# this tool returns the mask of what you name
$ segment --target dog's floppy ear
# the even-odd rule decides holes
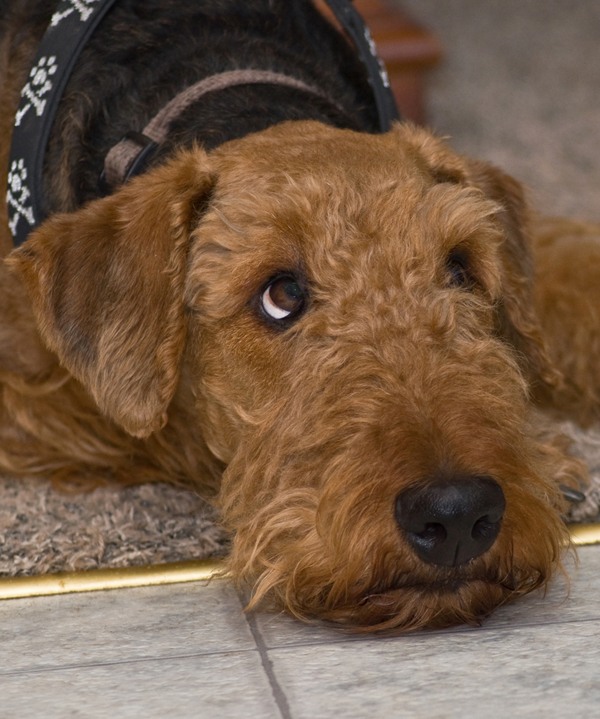
[[[92,202],[76,213],[54,215],[8,258],[7,262],[20,276],[30,296],[40,331],[49,348],[56,353],[63,364],[91,393],[101,410],[135,436],[144,437],[165,425],[167,408],[176,389],[179,363],[186,339],[186,325],[183,293],[189,235],[209,197],[213,183],[207,155],[201,149],[182,153],[167,164],[133,180],[114,195]]]
[[[516,180],[484,162],[466,160],[468,179],[480,188],[486,196],[493,200],[502,208],[498,217],[504,228],[505,240],[501,248],[503,296],[497,311],[498,333],[517,349],[525,365],[525,369],[531,382],[555,386],[561,382],[561,375],[551,361],[538,317],[535,313],[533,295],[534,269],[531,247],[528,206],[522,186]]]

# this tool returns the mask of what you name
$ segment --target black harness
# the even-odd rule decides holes
[[[117,0],[61,0],[39,47],[35,62],[23,90],[15,121],[10,154],[7,197],[9,224],[15,246],[24,242],[29,233],[44,220],[43,204],[42,174],[45,153],[57,108],[72,71],[84,47],[98,25]],[[341,25],[354,43],[360,58],[366,67],[378,114],[380,132],[386,132],[399,116],[384,65],[378,56],[368,29],[350,0],[325,0]],[[139,172],[139,161],[136,166]]]

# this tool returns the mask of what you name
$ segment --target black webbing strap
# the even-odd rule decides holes
[[[367,68],[369,82],[373,92],[378,113],[380,132],[387,132],[390,128],[393,121],[400,119],[394,96],[391,90],[388,75],[384,65],[378,54],[369,30],[359,13],[353,5],[351,0],[325,0],[341,25],[354,42],[360,58]]]
[[[57,108],[74,66],[83,48],[97,26],[116,0],[61,0],[53,16],[39,47],[37,56],[27,82],[23,89],[13,131],[9,164],[7,199],[9,215],[9,224],[15,245],[20,245],[26,238],[31,230],[44,219],[42,204],[42,176],[45,153]]]

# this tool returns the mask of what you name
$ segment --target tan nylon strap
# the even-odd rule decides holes
[[[327,97],[324,92],[297,79],[286,75],[270,71],[252,70],[232,70],[208,77],[189,87],[180,93],[158,112],[141,133],[154,142],[160,144],[166,140],[170,123],[175,119],[191,104],[207,93],[238,85],[251,84],[274,84],[283,85],[306,91],[327,100],[343,111],[341,106]],[[143,148],[138,142],[125,138],[112,148],[105,157],[104,170],[105,180],[111,188],[124,183],[130,167]]]

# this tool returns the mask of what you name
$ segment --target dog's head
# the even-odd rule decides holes
[[[407,627],[443,625],[478,619],[509,598],[544,583],[558,564],[566,533],[560,519],[559,464],[535,439],[527,422],[530,384],[556,382],[531,301],[533,274],[528,248],[526,208],[519,184],[493,168],[458,157],[427,132],[400,125],[384,136],[365,135],[309,123],[288,123],[225,145],[208,155],[199,149],[185,152],[117,192],[73,214],[53,216],[10,260],[29,292],[43,339],[88,390],[102,412],[138,438],[160,431],[181,402],[193,404],[196,423],[213,455],[227,465],[220,494],[225,520],[235,533],[230,567],[235,577],[254,586],[256,598],[271,597],[299,616],[318,616],[370,627]],[[430,520],[429,508],[449,504],[442,514],[476,513],[468,531],[486,535],[463,552],[463,536],[438,549],[456,529],[452,519]]]

